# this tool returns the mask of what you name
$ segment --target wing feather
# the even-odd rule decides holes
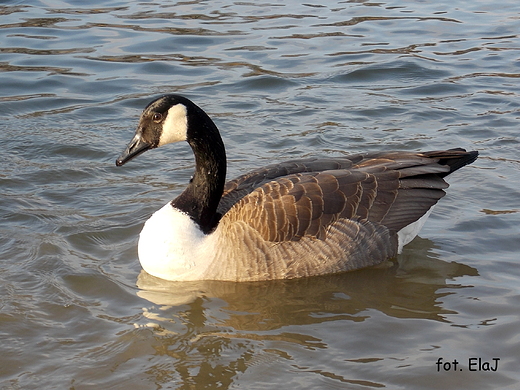
[[[449,186],[442,177],[453,170],[473,161],[476,155],[460,150],[419,153],[394,152],[390,153],[374,153],[322,160],[314,159],[297,161],[264,167],[241,176],[226,184],[219,210],[228,221],[241,221],[258,231],[264,240],[273,242],[298,241],[305,237],[326,239],[329,228],[339,220],[357,221],[362,224],[369,223],[394,233],[419,219],[445,194],[443,190]]]

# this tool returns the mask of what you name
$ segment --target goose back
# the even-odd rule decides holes
[[[268,241],[279,242],[288,240],[296,241],[305,236],[323,238],[328,226],[339,218],[380,223],[392,231],[398,231],[421,217],[441,198],[445,195],[444,191],[448,186],[443,177],[473,160],[477,156],[460,149],[419,153],[396,152],[359,154],[337,158],[300,160],[271,165],[250,172],[226,183],[218,211],[230,220],[242,220],[260,232],[263,238]]]

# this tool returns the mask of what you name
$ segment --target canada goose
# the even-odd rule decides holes
[[[398,254],[417,234],[437,201],[443,196],[448,185],[443,178],[452,172],[476,160],[478,152],[455,149],[417,153],[403,152],[376,152],[333,158],[304,159],[273,164],[254,170],[226,183],[226,157],[224,145],[216,125],[204,111],[187,98],[177,95],[165,95],[151,102],[143,111],[135,135],[115,164],[120,166],[147,150],[179,141],[187,141],[195,156],[196,170],[186,189],[175,199],[153,214],[143,227],[138,244],[138,253],[143,269],[152,275],[163,279],[179,281],[208,280],[249,281],[305,277],[352,270],[377,264]]]

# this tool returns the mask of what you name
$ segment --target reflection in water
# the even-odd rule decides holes
[[[137,282],[139,288],[137,295],[151,302],[154,306],[144,309],[144,315],[148,321],[147,326],[153,329],[154,337],[159,343],[155,353],[172,357],[170,368],[163,367],[154,374],[161,377],[171,370],[169,375],[182,377],[183,383],[203,386],[211,377],[213,383],[232,383],[234,378],[247,372],[249,367],[262,366],[262,371],[272,369],[279,361],[291,362],[296,358],[289,352],[295,348],[306,351],[327,350],[331,347],[328,341],[316,336],[312,330],[318,325],[342,326],[347,334],[351,331],[349,322],[362,323],[381,313],[392,318],[433,320],[440,322],[450,322],[446,315],[458,313],[443,308],[441,298],[464,286],[449,282],[458,277],[479,275],[474,268],[459,263],[449,263],[436,259],[430,251],[433,245],[431,241],[418,238],[399,258],[399,263],[390,262],[384,266],[345,273],[303,279],[245,283],[207,281],[199,282],[171,282],[158,279],[142,271]],[[376,357],[362,362],[375,364],[384,358]],[[358,364],[364,353],[361,349],[353,360]],[[367,382],[366,385],[381,387],[383,383]],[[341,382],[352,383],[351,379],[339,378]],[[368,326],[365,336],[370,337],[371,330]],[[390,327],[387,332],[394,332]]]
[[[464,287],[446,282],[455,278],[465,276],[477,276],[478,272],[473,268],[459,263],[449,263],[433,258],[424,244],[432,245],[432,241],[419,238],[412,245],[420,249],[407,250],[401,255],[398,263],[389,262],[385,265],[357,271],[302,279],[244,283],[210,281],[176,282],[161,280],[141,271],[137,283],[139,290],[137,295],[164,309],[181,305],[193,305],[201,299],[219,299],[226,302],[225,311],[229,313],[229,318],[224,323],[238,330],[261,330],[277,329],[289,324],[309,324],[341,319],[363,321],[363,312],[369,309],[376,309],[390,316],[400,318],[418,318],[447,321],[445,314],[451,313],[443,309],[438,300],[448,293],[439,290],[446,288],[459,288]]]

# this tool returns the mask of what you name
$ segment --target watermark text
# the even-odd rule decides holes
[[[500,358],[484,359],[480,357],[472,357],[468,358],[466,366],[460,362],[456,359],[451,360],[447,360],[441,357],[439,357],[436,362],[436,366],[437,372],[458,371],[462,371],[466,370],[474,372],[494,372],[498,371],[499,367]]]

